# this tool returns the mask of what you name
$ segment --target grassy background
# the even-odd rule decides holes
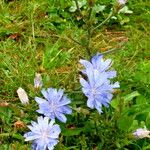
[[[0,140],[0,150],[11,149],[16,150],[29,149],[30,145],[25,143],[22,136],[27,129],[25,125],[36,119],[36,115],[33,115],[37,107],[34,101],[34,96],[40,95],[40,92],[35,91],[33,83],[36,72],[42,73],[44,87],[64,88],[68,94],[73,100],[72,106],[77,106],[82,104],[81,99],[85,99],[82,94],[75,94],[73,91],[80,89],[79,80],[79,70],[82,68],[78,62],[80,58],[86,57],[84,48],[74,42],[70,38],[71,35],[84,42],[84,37],[83,30],[80,29],[82,22],[75,20],[73,15],[68,11],[71,1],[66,2],[65,0],[60,1],[50,0],[40,0],[36,1],[20,0],[16,0],[8,1],[2,0],[0,3]],[[105,58],[112,58],[114,62],[113,68],[117,69],[118,75],[117,79],[120,83],[121,87],[115,97],[116,101],[135,91],[139,93],[139,97],[125,104],[125,108],[120,115],[128,120],[130,116],[136,112],[141,111],[144,113],[136,115],[134,119],[138,120],[137,127],[144,123],[150,130],[150,125],[148,109],[150,98],[150,13],[150,4],[149,0],[132,0],[127,3],[129,9],[133,11],[133,14],[121,17],[128,17],[130,21],[121,26],[119,22],[115,23],[107,23],[103,28],[96,31],[91,40],[91,45],[93,49],[92,53],[95,54],[97,50],[100,52],[104,52],[111,48],[118,47],[119,43],[123,41],[124,45],[118,48],[120,49],[112,53],[107,54]],[[138,141],[133,141],[133,145],[126,139],[122,141],[124,134],[121,137],[122,129],[128,129],[128,124],[123,126],[120,122],[120,131],[112,131],[111,128],[115,128],[114,124],[109,125],[105,124],[109,130],[104,133],[102,133],[106,141],[100,141],[103,145],[96,146],[97,143],[95,138],[86,130],[81,135],[80,130],[81,125],[86,123],[86,117],[84,117],[85,113],[80,115],[75,113],[66,126],[72,125],[70,121],[74,120],[74,125],[79,128],[73,136],[65,138],[61,137],[57,149],[95,149],[125,149],[124,146],[130,144],[126,149],[148,149],[149,142],[148,140]],[[29,106],[23,106],[18,98],[16,91],[20,87],[25,89],[29,96],[30,102]],[[96,142],[92,145],[87,137],[87,136],[91,137]],[[142,104],[143,107],[138,108],[138,110],[134,111],[136,104]],[[21,127],[17,127],[15,123],[19,120],[22,122]],[[112,140],[112,133],[118,133]],[[84,119],[75,120],[75,118],[80,116]],[[103,4],[109,4],[109,1],[105,0]],[[146,110],[146,116],[142,109]],[[91,147],[88,146],[90,142]],[[111,115],[113,111],[109,113]],[[102,129],[106,127],[101,127]]]

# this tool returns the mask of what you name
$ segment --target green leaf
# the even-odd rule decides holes
[[[150,112],[149,112],[146,119],[146,127],[149,128],[150,128]]]
[[[68,128],[66,129],[65,127],[61,127],[62,131],[62,135],[67,136],[71,136],[78,135],[82,132],[80,131],[83,131],[83,128],[79,128],[69,129]]]
[[[121,20],[120,24],[123,25],[126,23],[128,23],[130,21],[129,17],[124,17],[123,20]]]
[[[130,101],[135,97],[139,96],[140,94],[139,95],[138,91],[135,91],[125,96],[124,99],[125,103],[129,102]]]
[[[71,12],[75,12],[77,9],[75,1],[73,1],[72,5],[69,10]],[[78,1],[79,8],[81,8],[86,5],[86,0],[81,0],[83,1]]]
[[[12,137],[19,140],[23,140],[24,139],[22,135],[17,133],[13,134],[12,133]]]
[[[147,104],[148,102],[147,98],[142,95],[141,95],[137,97],[136,102],[138,105],[143,104]]]
[[[93,10],[96,14],[97,13],[104,11],[106,6],[104,5],[103,5],[97,4],[99,5],[95,5],[93,8]]]
[[[129,130],[129,129],[131,126],[133,122],[133,117],[124,116],[120,118],[117,122],[118,128],[125,131]]]
[[[127,6],[125,6],[121,9],[120,9],[118,13],[119,13],[132,14],[134,12],[130,10],[129,10]]]
[[[113,99],[110,104],[115,110],[118,106],[119,104],[119,99]]]

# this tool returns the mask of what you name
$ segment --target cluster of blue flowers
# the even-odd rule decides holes
[[[55,145],[58,143],[58,138],[61,131],[61,130],[58,124],[54,124],[56,118],[62,122],[66,123],[67,119],[64,114],[70,114],[72,113],[72,109],[67,105],[72,102],[68,99],[66,95],[64,95],[64,91],[60,89],[60,90],[57,91],[57,89],[51,88],[46,89],[48,90],[42,89],[42,91],[41,91],[45,99],[37,97],[35,97],[35,101],[39,104],[39,110],[38,108],[37,112],[44,115],[46,117],[38,117],[38,122],[31,122],[32,126],[28,126],[28,128],[32,131],[30,132],[29,132],[24,135],[25,139],[25,141],[28,141],[33,140],[32,149],[35,150],[45,150],[48,148],[49,150],[53,150]],[[50,124],[49,122],[49,118],[51,119]]]
[[[112,93],[114,88],[118,88],[119,87],[119,83],[117,82],[113,84],[112,85],[110,79],[116,77],[116,71],[108,71],[108,70],[111,66],[112,62],[111,59],[108,59],[104,61],[103,56],[99,54],[96,54],[91,60],[91,62],[90,62],[86,60],[80,60],[80,62],[85,68],[86,69],[82,70],[82,73],[87,76],[87,80],[83,79],[85,78],[80,78],[80,82],[82,86],[82,90],[85,95],[88,99],[87,102],[87,106],[91,108],[91,109],[96,108],[100,114],[102,111],[102,109],[101,108],[103,104],[106,107],[108,107],[113,95]]]
[[[66,114],[70,114],[72,113],[72,109],[67,105],[71,103],[71,102],[64,93],[64,90],[60,89],[59,90],[52,88],[48,88],[47,90],[43,89],[42,88],[41,92],[44,98],[36,97],[35,96],[35,100],[38,104],[40,108],[36,111],[39,113],[45,116],[46,117],[38,117],[37,122],[31,122],[32,125],[28,126],[28,127],[31,131],[26,133],[24,136],[25,137],[25,141],[29,141],[33,140],[32,149],[35,150],[47,150],[45,149],[53,150],[55,145],[58,143],[59,133],[60,135],[61,130],[58,124],[54,124],[56,118],[60,121],[64,123],[66,123],[67,119],[65,115]],[[80,62],[85,68],[82,72],[85,76],[86,74],[87,79],[81,78],[80,77],[80,82],[82,86],[82,90],[85,95],[88,99],[87,102],[87,106],[91,108],[91,109],[96,108],[100,114],[102,111],[102,104],[106,107],[108,107],[113,95],[112,93],[114,88],[118,88],[119,87],[119,83],[117,82],[113,84],[111,83],[110,79],[116,77],[116,71],[109,71],[107,70],[111,67],[112,61],[108,59],[104,61],[103,56],[99,54],[97,54],[92,58],[90,62],[86,60],[80,60]],[[49,119],[50,117],[51,121],[49,123]]]

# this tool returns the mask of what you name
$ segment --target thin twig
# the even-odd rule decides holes
[[[91,35],[91,31],[92,30],[88,29],[88,39],[87,43],[88,41],[86,48],[88,54],[91,60],[91,54],[90,47]]]
[[[70,39],[74,42],[81,46],[85,46],[79,42],[71,37],[68,39]]]
[[[104,55],[115,52],[116,51],[121,50],[122,46],[124,46],[124,43],[126,42],[122,42],[116,47],[101,53],[99,54]]]
[[[79,0],[74,0],[78,11],[82,18],[83,18],[83,15],[79,6],[78,1]]]
[[[101,23],[91,30],[92,32],[106,23],[113,15],[114,14],[113,11],[111,11],[107,18]]]

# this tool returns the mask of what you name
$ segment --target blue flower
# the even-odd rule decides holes
[[[38,113],[43,114],[46,116],[52,118],[50,119],[54,119],[56,118],[62,122],[66,123],[67,119],[64,114],[71,114],[72,112],[71,108],[67,105],[71,103],[70,99],[67,98],[66,95],[62,95],[64,94],[64,91],[61,89],[57,91],[58,90],[53,88],[49,88],[46,90],[44,89],[41,91],[42,93],[45,98],[46,99],[38,98],[40,97],[35,97],[35,101],[39,104],[39,109],[37,111]]]
[[[28,126],[28,127],[31,131],[24,134],[25,140],[26,141],[32,141],[33,139],[32,150],[46,150],[48,147],[48,150],[53,150],[55,145],[58,143],[58,138],[61,131],[60,127],[58,126],[60,125],[54,124],[54,120],[51,120],[49,123],[49,118],[47,117],[38,117],[37,122],[32,121],[31,124],[33,124]]]
[[[80,62],[85,68],[86,69],[82,70],[83,75],[84,74],[87,74],[87,69],[94,70],[92,69],[99,71],[99,72],[103,72],[107,78],[112,78],[116,77],[116,71],[109,71],[107,70],[111,67],[112,63],[112,60],[110,59],[108,59],[104,61],[103,56],[104,55],[100,55],[98,52],[93,58],[92,56],[91,62],[90,62],[86,60],[81,59]]]
[[[105,107],[108,107],[111,100],[113,96],[112,91],[113,93],[114,88],[118,88],[119,87],[119,83],[117,82],[113,84],[111,84],[110,79],[116,76],[116,72],[114,71],[108,71],[108,70],[110,66],[111,60],[109,59],[105,61],[103,60],[103,56],[99,55],[95,55],[91,60],[91,62],[84,60],[79,61],[84,65],[85,69],[84,68],[83,73],[87,76],[87,80],[80,78],[80,82],[82,86],[82,90],[85,95],[88,99],[87,102],[87,106],[91,108],[92,109],[96,108],[100,114],[102,112],[101,108],[103,104]]]

